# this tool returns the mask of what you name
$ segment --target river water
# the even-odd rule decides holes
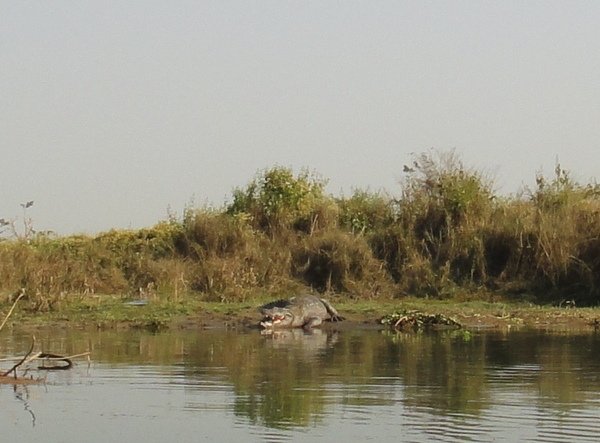
[[[37,347],[46,352],[68,355],[91,350],[91,361],[81,360],[70,370],[45,373],[34,368],[29,373],[35,377],[46,376],[45,383],[24,386],[0,385],[0,428],[7,441],[89,442],[304,441],[404,441],[409,442],[442,441],[534,441],[545,442],[597,441],[600,437],[600,335],[575,335],[526,332],[464,334],[460,332],[412,334],[366,330],[318,331],[308,335],[301,330],[266,336],[257,331],[170,331],[154,334],[142,331],[75,331],[62,329],[36,333]],[[32,336],[4,330],[0,336],[0,355],[7,356],[23,355],[29,348]],[[7,368],[11,363],[1,362],[0,367]]]

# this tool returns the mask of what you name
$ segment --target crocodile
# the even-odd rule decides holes
[[[340,321],[344,320],[328,301],[312,295],[301,295],[285,300],[278,300],[264,305],[259,308],[264,317],[260,324],[264,329],[277,328],[301,328],[309,329],[321,325],[324,320],[335,321]]]

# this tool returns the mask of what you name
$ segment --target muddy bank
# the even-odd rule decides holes
[[[203,330],[208,329],[257,329],[261,318],[258,308],[268,299],[248,300],[242,303],[225,303],[190,300],[175,303],[156,300],[140,305],[134,305],[113,296],[82,304],[65,305],[60,310],[43,313],[31,313],[21,306],[17,307],[6,327],[33,329],[37,328],[118,329],[133,329],[137,328],[153,330],[176,329]],[[333,297],[330,301],[346,320],[334,323],[325,322],[321,327],[327,329],[345,330],[354,328],[369,329],[384,329],[389,326],[380,323],[382,318],[395,312],[419,311],[425,314],[435,315],[439,314],[454,320],[469,330],[505,330],[528,329],[555,331],[594,332],[600,328],[600,308],[570,308],[538,305],[514,302],[495,302],[412,299],[356,301]],[[2,307],[0,314],[9,310]]]
[[[529,329],[552,331],[594,332],[600,329],[600,308],[579,308],[569,309],[536,307],[508,309],[503,307],[496,312],[489,312],[483,309],[479,311],[469,308],[457,307],[436,307],[418,310],[431,314],[441,314],[450,318],[461,324],[466,329],[475,331],[482,330],[506,330]],[[173,328],[196,329],[259,329],[260,314],[254,309],[245,309],[236,310],[232,309],[226,313],[205,311],[196,315],[174,320],[169,326]],[[363,329],[385,329],[389,327],[381,323],[382,316],[393,311],[366,312],[361,309],[354,310],[350,309],[340,309],[340,313],[347,319],[342,322],[324,322],[320,328],[334,330]]]

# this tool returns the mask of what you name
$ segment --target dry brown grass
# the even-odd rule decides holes
[[[464,289],[471,293],[478,288],[533,294],[558,302],[569,297],[586,304],[600,303],[600,188],[596,185],[578,185],[558,166],[554,179],[538,178],[537,189],[512,197],[495,196],[490,181],[477,172],[464,167],[454,155],[418,155],[401,185],[401,196],[396,199],[385,194],[356,191],[351,197],[334,199],[323,193],[324,182],[304,173],[296,176],[284,168],[275,168],[254,179],[246,189],[237,190],[233,204],[221,210],[209,209],[188,210],[181,221],[171,220],[143,230],[125,231],[114,230],[94,237],[78,236],[55,238],[44,236],[0,242],[0,292],[7,295],[25,287],[29,299],[24,301],[28,308],[36,311],[59,309],[64,300],[99,293],[108,293],[176,300],[190,294],[223,301],[243,300],[260,293],[284,295],[286,291],[303,288],[367,298],[408,294],[451,298]]]

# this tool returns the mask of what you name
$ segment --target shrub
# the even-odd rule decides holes
[[[184,256],[194,259],[200,259],[210,256],[228,256],[244,250],[248,244],[253,242],[254,232],[244,219],[239,217],[232,217],[226,214],[211,210],[187,211],[184,219],[182,232],[174,241],[178,252]]]
[[[305,238],[301,245],[294,255],[294,264],[296,273],[305,283],[321,292],[327,292],[332,291],[349,293],[361,297],[371,297],[383,293],[390,296],[392,289],[391,282],[385,271],[383,264],[374,258],[371,250],[365,240],[339,231],[328,231],[314,236]]]
[[[539,174],[536,179],[537,188],[531,194],[531,200],[534,206],[530,230],[535,234],[535,258],[536,278],[539,283],[555,290],[570,291],[589,300],[599,301],[598,284],[598,255],[600,251],[597,247],[600,236],[600,187],[596,184],[581,185],[570,178],[569,173],[557,164],[554,179],[548,180]]]
[[[453,152],[447,153],[432,151],[416,157],[411,167],[405,166],[406,178],[402,183],[402,197],[397,203],[396,224],[374,235],[371,241],[377,256],[386,261],[388,269],[395,279],[409,290],[437,294],[446,293],[444,286],[459,283],[486,282],[485,245],[483,235],[494,207],[494,199],[490,182],[477,172],[466,168]]]
[[[274,167],[264,171],[260,174],[243,189],[235,189],[233,195],[233,202],[226,208],[229,215],[246,214],[256,228],[268,233],[274,234],[283,229],[289,228],[295,225],[300,227],[313,226],[316,221],[313,216],[318,213],[318,208],[327,198],[324,194],[325,182],[320,178],[305,171],[295,176],[290,168]]]
[[[372,193],[361,190],[355,190],[353,194],[350,198],[341,198],[336,200],[339,209],[340,217],[340,226],[344,229],[356,235],[367,234],[379,229],[385,228],[396,221],[397,215],[395,209],[395,201],[388,197],[379,193]]]

